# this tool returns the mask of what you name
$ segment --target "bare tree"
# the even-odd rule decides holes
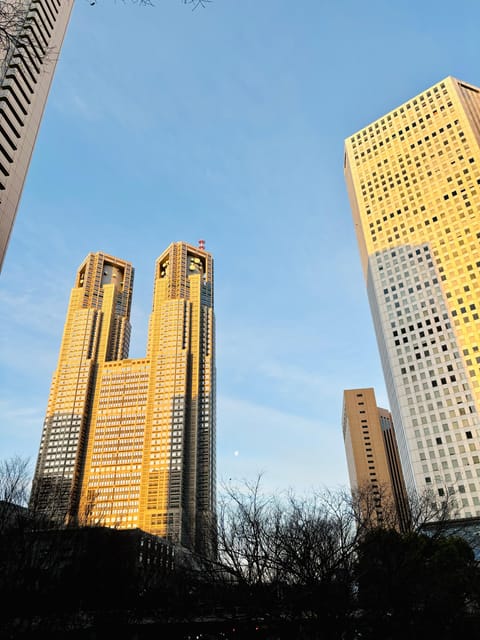
[[[313,585],[334,579],[336,575],[351,566],[351,559],[356,543],[357,536],[354,519],[350,509],[350,503],[341,492],[325,490],[308,497],[299,498],[290,492],[286,501],[277,505],[277,509],[282,512],[282,516],[277,518],[278,525],[275,532],[276,542],[276,552],[275,563],[278,569],[278,577],[284,583],[302,585]]]
[[[452,523],[459,518],[458,499],[453,490],[444,487],[442,498],[432,490],[427,488],[420,492],[412,491],[405,494],[404,503],[399,507],[393,495],[389,486],[376,484],[374,489],[368,482],[351,492],[350,502],[352,511],[358,531],[362,535],[374,529],[395,530],[404,533],[412,532],[417,533],[424,531],[426,527],[437,534],[442,535],[447,531],[453,531]],[[344,497],[348,502],[347,492]]]
[[[436,529],[439,534],[444,532],[445,526],[453,520],[458,519],[459,515],[457,497],[454,491],[446,487],[443,490],[444,496],[440,498],[434,491],[428,488],[419,493],[415,492],[410,493],[408,497],[410,512],[409,531],[420,532],[424,530],[427,525],[431,525]]]
[[[323,637],[339,637],[339,629],[346,619],[352,602],[352,581],[358,537],[349,497],[342,492],[324,490],[300,498],[291,492],[273,496],[262,491],[260,475],[256,481],[225,487],[220,504],[218,528],[218,558],[238,586],[235,597],[243,616],[262,616],[281,625],[286,620],[301,626],[308,637],[316,637],[318,623],[322,620]]]
[[[271,542],[272,514],[274,510],[274,501],[272,497],[264,494],[261,489],[261,475],[253,482],[245,481],[243,485],[237,486],[233,485],[225,486],[219,505],[218,526],[218,552],[220,561],[227,571],[231,573],[238,582],[250,585],[256,585],[268,582],[271,577],[272,562],[271,551]]]
[[[29,2],[25,0],[1,0],[0,5],[0,53],[6,53],[9,49],[11,45],[17,44],[21,32],[27,15]]]
[[[410,519],[408,515],[403,516],[403,513],[399,513],[395,500],[390,487],[377,483],[374,489],[368,481],[354,490],[353,490],[350,497],[351,509],[358,531],[362,534],[374,528],[395,529],[401,531],[407,530],[410,525]],[[347,492],[345,494],[345,500],[349,500]]]
[[[362,532],[371,528],[375,504],[366,493],[362,496],[362,504],[347,491],[325,489],[304,497],[298,497],[292,492],[275,496],[264,494],[261,485],[261,475],[253,482],[246,481],[242,484],[225,486],[220,502],[218,522],[218,540],[219,560],[238,581],[251,585],[276,583],[304,585],[331,579],[339,572],[347,570],[352,566],[355,550]],[[372,506],[370,511],[366,511],[364,503]]]
[[[12,458],[4,460],[0,460],[0,500],[22,506],[27,506],[30,481],[29,460],[18,456],[13,456]]]
[[[30,485],[30,479],[29,460],[16,455],[9,459],[0,460],[0,531],[5,531],[5,529],[16,525],[19,518],[23,517],[27,505]]]
[[[459,534],[460,528],[452,529],[456,514],[455,495],[446,493],[441,501],[431,491],[410,497],[410,519],[401,525],[394,500],[387,488],[366,486],[352,495],[350,491],[324,489],[300,498],[292,493],[273,496],[263,492],[260,476],[255,481],[224,487],[219,512],[217,574],[230,577],[230,602],[235,602],[237,612],[251,620],[261,616],[280,628],[287,621],[294,625],[296,635],[291,637],[328,638],[353,637],[347,635],[361,622],[363,614],[358,599],[359,580],[365,595],[368,586],[365,576],[374,573],[376,559],[375,540],[382,542],[386,569],[389,557],[399,549],[398,560],[401,566],[402,549],[425,550],[425,561],[428,565],[428,548],[443,555],[444,544],[448,558],[451,535]],[[368,614],[362,623],[371,624]],[[415,563],[413,559],[410,568],[415,574]],[[218,569],[223,566],[225,570],[223,574]]]

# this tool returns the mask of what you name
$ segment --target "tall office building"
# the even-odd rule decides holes
[[[215,349],[213,299],[213,260],[201,241],[199,248],[180,242],[169,246],[156,262],[153,307],[150,319],[146,358],[128,359],[133,270],[129,263],[101,253],[90,254],[79,268],[69,304],[57,369],[54,373],[34,480],[31,508],[55,519],[72,523],[100,524],[121,529],[138,527],[149,533],[165,537],[192,550],[210,553],[215,522]]]
[[[360,506],[366,510],[373,524],[380,524],[387,519],[390,524],[394,523],[400,528],[404,528],[408,521],[408,502],[392,419],[390,412],[377,406],[374,389],[370,388],[344,390],[342,418],[342,427],[350,482],[352,493],[357,493],[360,500]]]
[[[35,142],[73,4],[73,0],[12,0],[11,4],[5,5],[4,12],[13,11],[7,29],[11,32],[12,38],[7,46],[0,46],[0,271],[3,263]]]
[[[345,140],[345,173],[362,263],[406,484],[421,493],[428,488],[443,502],[448,494],[455,494],[459,517],[480,516],[480,250],[480,89],[450,77],[438,83]]]

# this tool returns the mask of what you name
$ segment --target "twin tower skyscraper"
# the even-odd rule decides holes
[[[150,317],[146,358],[129,359],[130,317],[134,271],[130,263],[102,253],[89,254],[78,270],[70,298],[57,367],[53,377],[34,480],[31,507],[56,521],[78,524],[96,524],[125,529],[136,528],[167,538],[192,550],[210,554],[214,543],[216,482],[215,443],[215,337],[213,260],[201,241],[198,248],[182,242],[172,243],[156,261],[152,312]]]
[[[155,287],[146,358],[129,360],[130,314],[134,270],[128,262],[100,253],[90,254],[78,270],[69,305],[57,367],[54,373],[32,490],[31,507],[56,522],[98,524],[122,528],[138,528],[167,538],[192,550],[209,553],[214,540],[216,483],[215,478],[215,352],[213,301],[213,259],[203,248],[175,242],[156,261]],[[5,35],[0,40],[0,271],[3,263],[41,120],[73,5],[73,0],[20,0],[5,7],[4,15],[10,18]]]
[[[174,242],[156,262],[154,298],[145,359],[129,359],[130,313],[134,270],[130,263],[102,253],[90,254],[79,268],[71,295],[57,367],[53,377],[32,491],[31,508],[58,522],[103,525],[122,528],[139,528],[203,553],[210,553],[214,539],[216,482],[215,463],[215,350],[213,296],[213,259],[201,243],[199,247]],[[3,263],[33,149],[73,5],[73,0],[21,0],[5,8],[12,11],[8,38],[0,39],[0,270]]]

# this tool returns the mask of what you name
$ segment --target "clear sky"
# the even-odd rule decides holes
[[[215,0],[205,8],[192,11],[177,0],[157,0],[153,8],[106,0],[77,0],[40,130],[0,282],[0,459],[17,454],[35,463],[52,374],[55,369],[69,295],[78,266],[89,252],[103,251],[133,262],[135,269],[130,356],[144,357],[155,259],[172,241],[205,242],[215,259],[217,338],[217,479],[253,479],[262,471],[267,488],[303,490],[349,485],[341,427],[342,393],[347,388],[374,386],[380,406],[388,405],[343,175],[343,139],[450,74],[480,86],[480,4],[477,0],[431,1]]]

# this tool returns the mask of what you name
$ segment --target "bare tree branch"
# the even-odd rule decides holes
[[[212,2],[212,0],[181,0],[183,5],[190,5],[193,11],[194,10],[200,7],[205,8],[208,3]],[[131,3],[140,5],[141,6],[155,6],[154,0],[130,0]],[[87,0],[91,6],[97,4],[97,0]],[[121,0],[125,3],[128,0]]]
[[[31,47],[31,44],[25,36],[25,28],[31,6],[30,0],[0,0],[0,66],[4,66],[9,58],[12,51],[20,45]],[[199,8],[204,8],[213,0],[181,0],[182,4],[191,6],[192,10]],[[154,6],[154,0],[130,0],[130,2],[143,6]],[[90,5],[95,5],[98,0],[87,0]],[[35,50],[35,54],[40,53]],[[42,55],[46,53],[43,50]]]
[[[192,5],[192,10],[194,10],[198,8],[199,7],[205,8],[207,3],[209,3],[213,0],[183,0],[183,4],[190,5]]]
[[[29,465],[29,460],[19,456],[15,456],[9,459],[0,460],[0,500],[12,503],[19,506],[26,506],[28,501],[28,495],[30,478]]]
[[[17,523],[18,519],[23,517],[23,512],[28,502],[28,498],[30,482],[29,460],[15,456],[9,459],[0,460],[0,534],[8,528]]]
[[[3,59],[11,46],[17,44],[24,25],[29,6],[29,2],[22,0],[0,0],[0,54]]]

